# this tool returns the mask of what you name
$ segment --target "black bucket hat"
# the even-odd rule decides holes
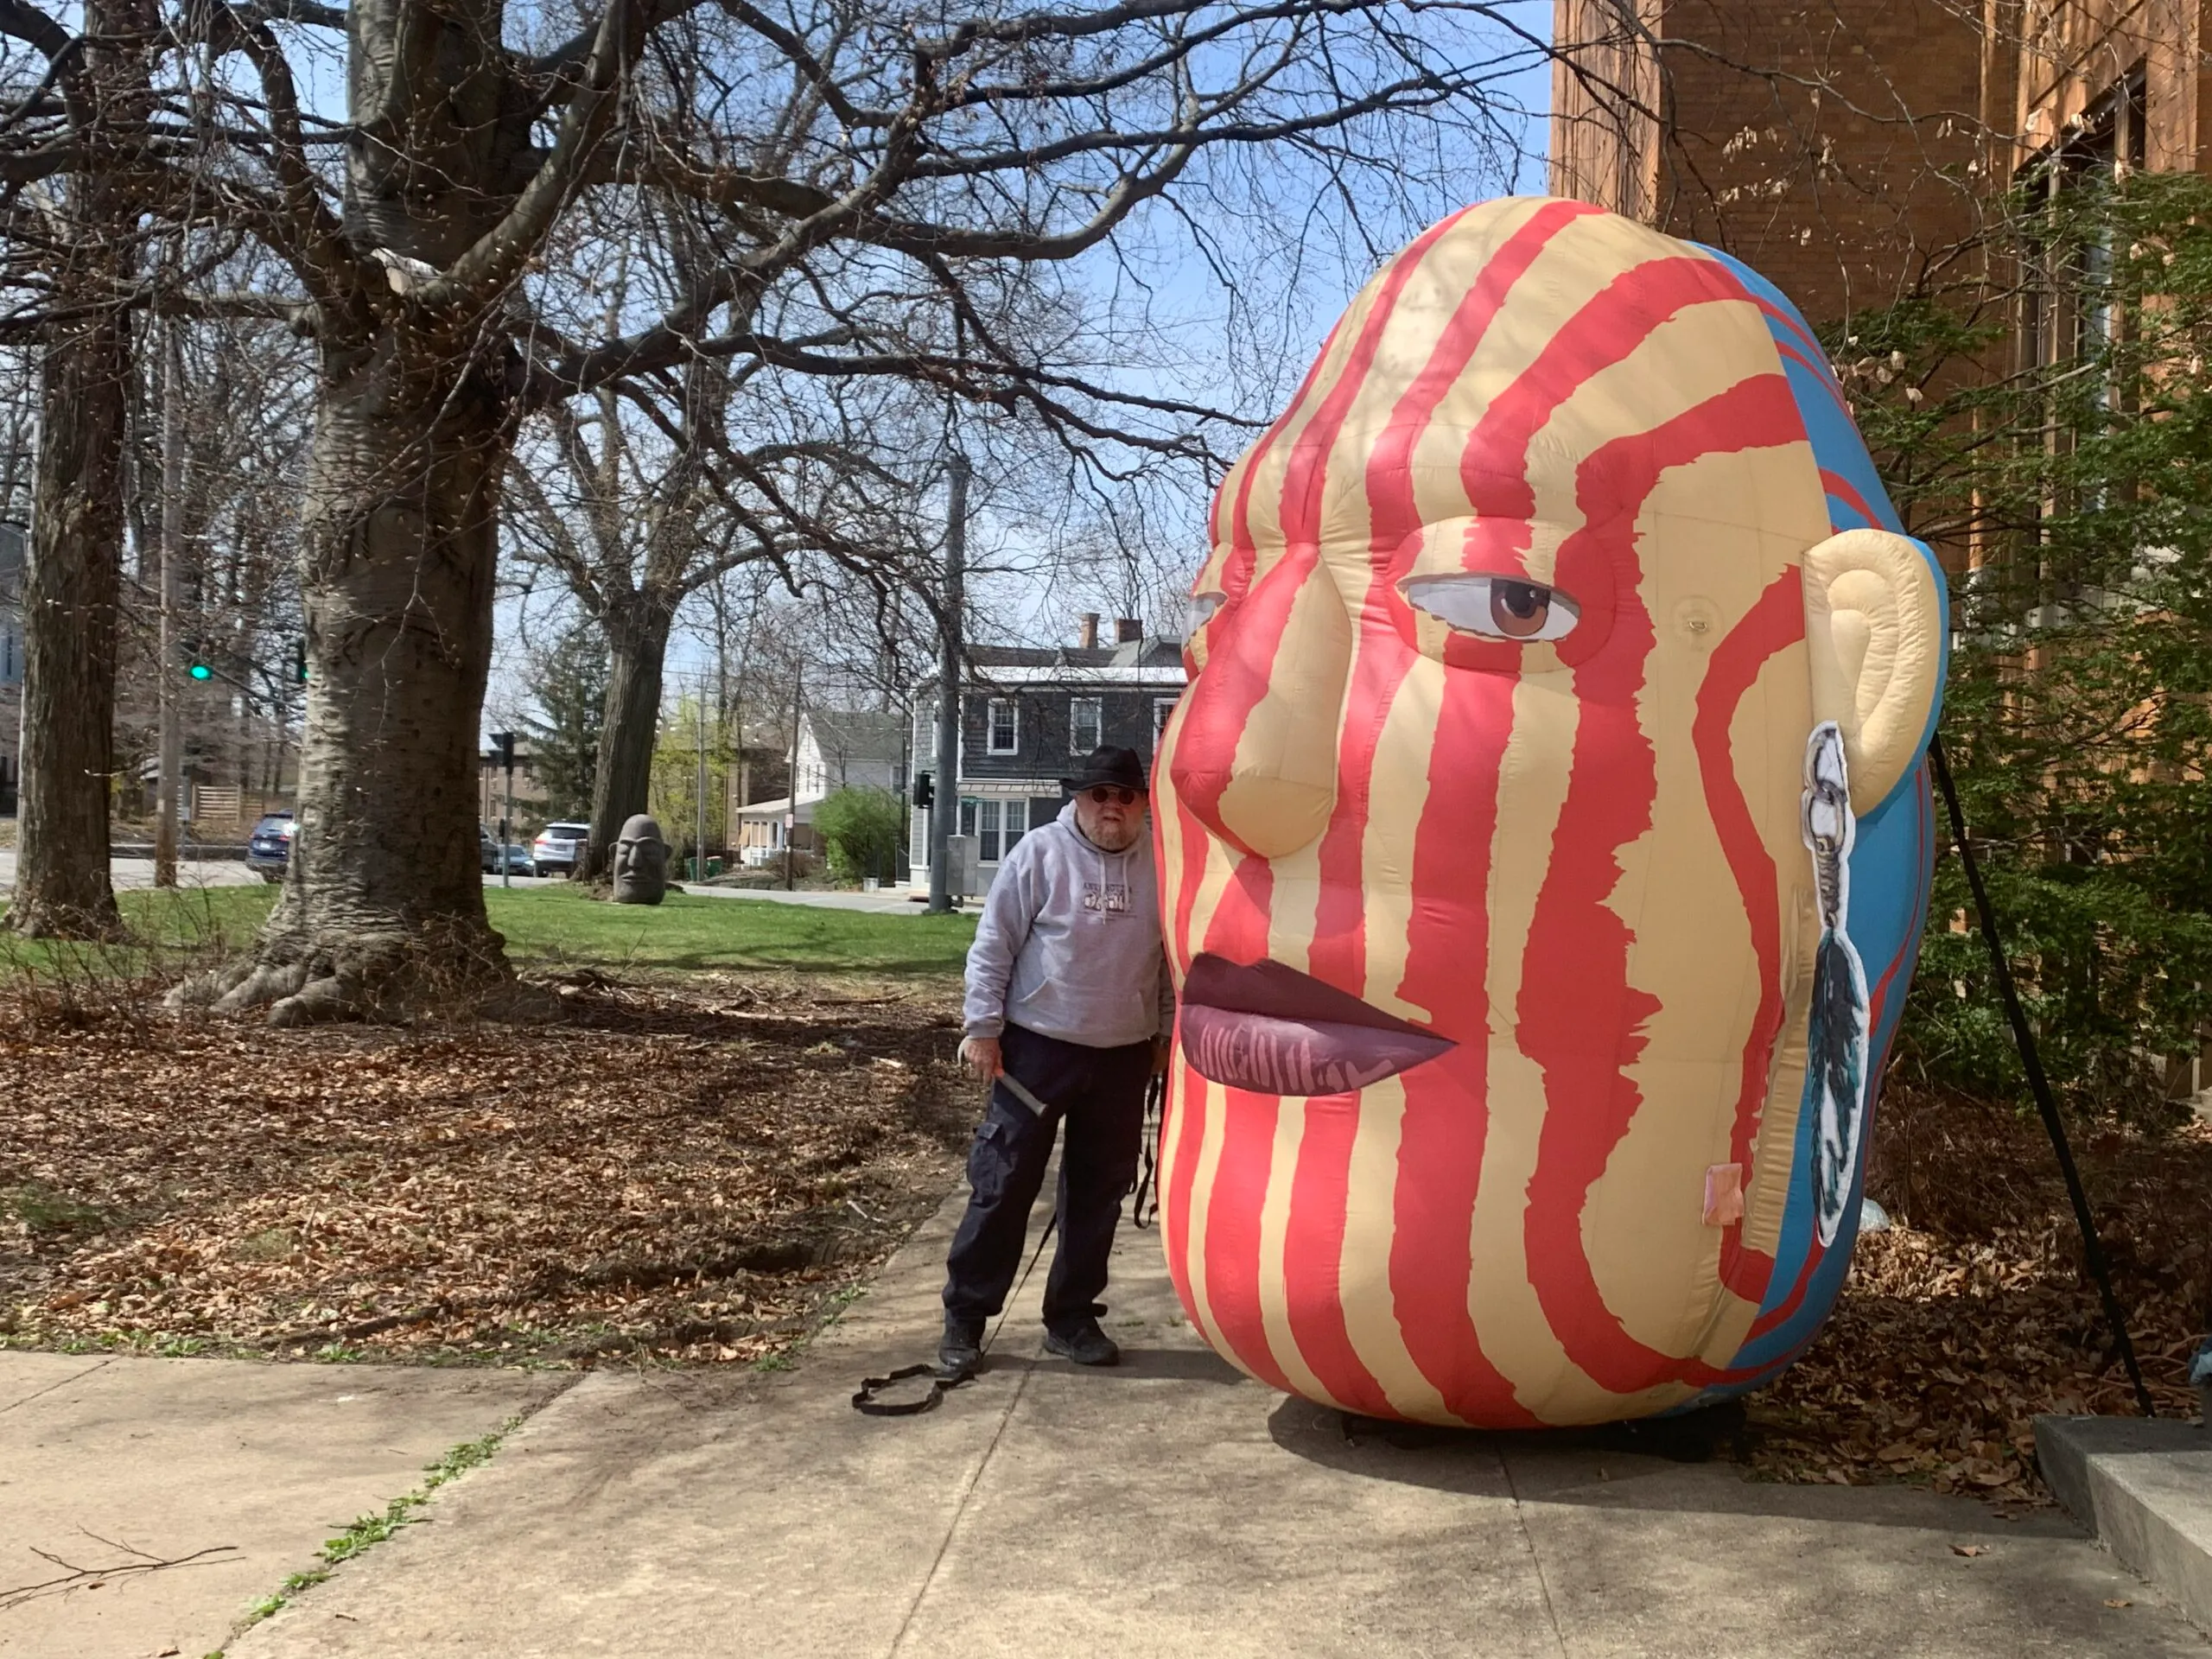
[[[1149,794],[1148,779],[1139,755],[1133,750],[1123,747],[1104,746],[1092,751],[1078,763],[1073,775],[1061,779],[1062,785],[1072,794],[1098,785],[1116,785]]]

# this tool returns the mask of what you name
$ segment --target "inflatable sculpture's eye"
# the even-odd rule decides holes
[[[1558,640],[1572,632],[1579,620],[1579,608],[1570,598],[1552,587],[1491,574],[1451,574],[1412,577],[1402,585],[1407,601],[1456,630],[1484,638],[1517,642]]]
[[[1226,595],[1217,591],[1209,591],[1192,594],[1188,602],[1188,628],[1194,632],[1211,619],[1226,602]]]

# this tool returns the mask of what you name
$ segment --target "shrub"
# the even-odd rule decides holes
[[[905,807],[898,795],[879,788],[848,787],[831,793],[814,809],[814,829],[825,848],[831,873],[840,881],[856,882],[867,876],[891,879],[905,835]]]

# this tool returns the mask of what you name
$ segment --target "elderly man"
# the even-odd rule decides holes
[[[1026,1225],[1062,1120],[1067,1125],[1058,1188],[1059,1239],[1043,1299],[1047,1350],[1084,1365],[1113,1365],[1120,1351],[1098,1326],[1111,1243],[1139,1157],[1147,1081],[1163,1064],[1173,1018],[1147,823],[1147,780],[1135,752],[1109,746],[1095,750],[1065,784],[1074,797],[1055,822],[1027,835],[1005,857],[989,892],[967,963],[963,1064],[995,1085],[968,1160],[972,1198],[950,1248],[939,1375],[957,1379],[976,1370],[987,1322],[1001,1311],[1018,1269]]]

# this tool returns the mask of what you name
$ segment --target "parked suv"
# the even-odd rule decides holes
[[[588,840],[589,824],[578,823],[556,823],[548,824],[533,842],[531,848],[532,874],[539,877],[572,874],[583,843]]]
[[[261,874],[266,882],[280,882],[285,874],[297,827],[293,812],[284,811],[265,815],[256,823],[247,843],[246,861],[249,867]]]

